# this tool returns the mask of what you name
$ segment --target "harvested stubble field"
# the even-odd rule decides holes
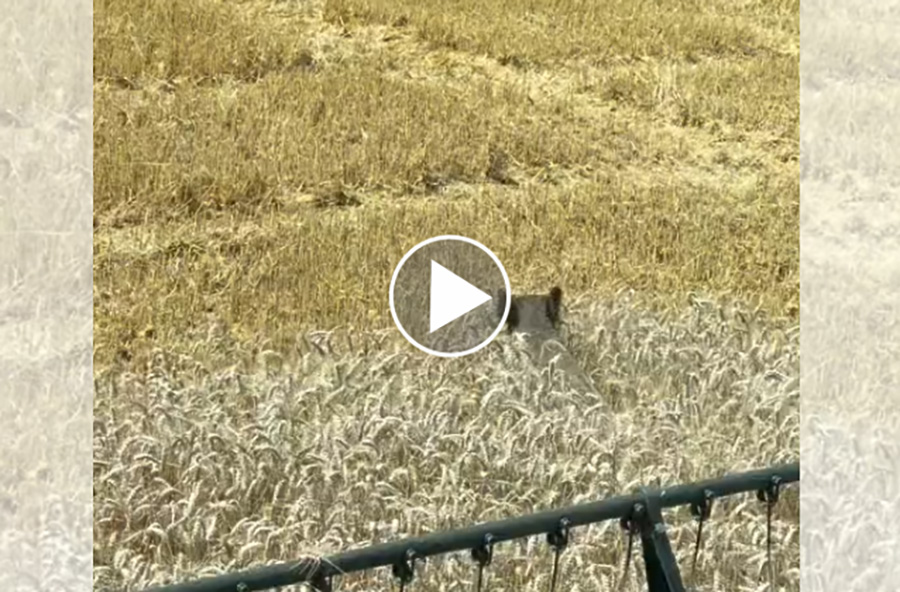
[[[678,1],[665,8],[644,2],[436,2],[328,0],[324,2],[101,0],[95,3],[95,582],[98,589],[146,584],[320,553],[623,493],[642,483],[690,481],[794,459],[798,452],[799,144],[799,2]],[[597,384],[596,394],[567,389],[564,371],[533,367],[507,339],[464,361],[426,359],[393,330],[386,298],[390,274],[404,252],[424,238],[450,232],[488,244],[505,264],[517,292],[562,285],[567,295],[569,349]],[[765,578],[765,514],[748,498],[718,505],[697,574],[701,589],[756,589]],[[563,589],[593,589],[614,582],[625,558],[623,540],[609,524],[579,531],[564,560]],[[490,589],[535,590],[548,586],[550,553],[522,543],[498,547]],[[798,504],[792,492],[775,511],[778,588],[798,590]],[[433,560],[415,582],[422,591],[470,587],[471,565]],[[682,565],[689,566],[693,531],[685,512],[673,513],[673,536]],[[388,587],[384,571],[344,579],[341,590]],[[626,589],[640,589],[634,569]]]

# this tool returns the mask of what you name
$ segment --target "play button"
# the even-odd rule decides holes
[[[492,296],[484,292],[455,274],[436,262],[432,260],[430,299],[430,332],[433,332],[481,305],[491,300]]]
[[[502,329],[509,307],[510,287],[508,277],[498,258],[484,246],[469,238],[457,236],[440,236],[419,243],[403,257],[394,272],[390,288],[390,305],[392,315],[401,333],[414,345],[427,353],[443,357],[457,357],[476,352],[488,344]]]

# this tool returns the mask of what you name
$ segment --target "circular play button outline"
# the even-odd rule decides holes
[[[401,259],[395,268],[392,277],[389,290],[389,301],[391,314],[396,325],[400,332],[410,343],[423,352],[439,357],[450,358],[462,357],[476,352],[485,347],[497,337],[504,327],[511,305],[511,286],[508,274],[497,256],[489,249],[479,242],[464,236],[454,235],[441,235],[422,241],[410,249]],[[465,242],[480,249],[492,260],[499,270],[504,280],[506,301],[503,314],[491,335],[479,344],[466,350],[457,352],[444,352],[428,348],[417,341],[406,331],[400,322],[396,310],[394,298],[395,285],[400,271],[409,258],[422,248],[436,242],[449,240]]]

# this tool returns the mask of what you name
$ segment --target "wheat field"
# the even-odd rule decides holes
[[[583,3],[576,0],[413,2],[406,0],[222,1],[98,0],[94,6],[94,368],[94,589],[129,589],[348,548],[627,493],[639,485],[674,484],[795,460],[799,454],[799,104],[799,2],[678,0],[666,6],[642,2]],[[537,366],[507,337],[465,360],[430,359],[409,346],[392,325],[386,295],[393,267],[410,247],[437,234],[462,234],[485,244],[503,261],[516,292],[565,288],[567,348],[597,386],[591,393],[573,388],[563,368]],[[768,584],[765,511],[749,494],[716,504],[695,574],[690,571],[695,526],[685,509],[666,513],[685,580],[703,590],[755,590]],[[578,530],[563,557],[560,590],[606,590],[619,580],[625,557],[625,541],[613,522]],[[499,546],[488,584],[494,590],[547,590],[552,556],[537,539]],[[775,588],[799,590],[799,500],[791,488],[774,511]],[[420,590],[471,589],[475,570],[464,557],[430,560],[413,583]],[[381,570],[341,578],[340,590],[390,589],[389,573]],[[623,589],[642,589],[639,553]]]

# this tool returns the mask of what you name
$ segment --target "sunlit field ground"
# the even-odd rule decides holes
[[[802,215],[803,271],[803,394],[804,568],[803,589],[894,590],[899,576],[900,539],[889,525],[900,519],[900,427],[898,409],[898,373],[900,369],[900,261],[896,260],[900,249],[900,206],[896,195],[900,180],[896,166],[900,94],[899,49],[893,34],[900,22],[900,4],[893,2],[854,7],[833,1],[803,2],[804,35],[802,169],[804,204]]]
[[[684,1],[663,8],[643,2],[346,2],[99,1],[95,2],[95,583],[99,589],[140,586],[381,541],[630,492],[636,485],[692,481],[796,459],[799,449],[799,3]],[[503,260],[516,292],[562,285],[567,295],[569,349],[597,385],[597,394],[569,390],[561,373],[534,367],[505,339],[464,362],[422,358],[393,329],[386,296],[391,274],[404,252],[425,238],[452,232],[484,242]],[[718,505],[695,578],[701,589],[755,589],[766,580],[765,513],[751,495]],[[614,584],[625,560],[623,540],[612,523],[578,532],[564,559],[563,590]],[[496,590],[545,590],[551,556],[523,543],[500,547],[489,585]],[[791,491],[775,513],[775,569],[780,589],[799,589],[798,502]],[[472,566],[437,561],[418,575],[417,590],[451,590],[471,587]],[[694,531],[685,511],[671,513],[674,543],[688,578]],[[385,572],[347,578],[340,589],[387,587]],[[640,589],[640,562],[625,589]]]

